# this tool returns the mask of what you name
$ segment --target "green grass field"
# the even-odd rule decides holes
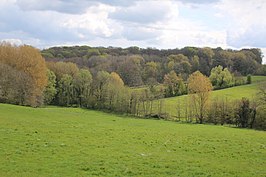
[[[158,120],[135,119],[128,117],[121,117],[110,114],[76,108],[60,108],[56,107],[42,108],[30,108],[4,104],[0,104],[0,176],[23,176],[27,177],[34,176],[129,176],[217,176],[249,176],[264,177],[266,173],[266,132],[218,126],[191,124],[182,124],[168,121]]]
[[[217,99],[225,98],[223,99],[234,100],[239,100],[243,97],[250,98],[248,99],[253,99],[255,98],[257,93],[258,93],[258,87],[261,82],[266,82],[266,76],[252,76],[252,84],[247,85],[243,85],[229,88],[225,89],[217,90],[211,92],[211,98],[214,99],[219,98]],[[169,117],[176,116],[177,114],[177,107],[178,101],[181,105],[183,104],[187,101],[184,101],[187,99],[187,95],[182,95],[184,96],[180,96],[168,98],[163,99],[164,101],[165,112],[169,114],[171,116]]]

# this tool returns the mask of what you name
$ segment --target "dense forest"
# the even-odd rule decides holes
[[[126,49],[118,48],[92,48],[87,46],[65,47],[55,47],[40,51],[28,45],[16,46],[7,43],[1,43],[0,48],[0,102],[36,107],[49,104],[61,106],[67,106],[97,109],[141,117],[170,119],[165,112],[164,102],[162,98],[188,94],[190,98],[182,109],[186,112],[185,117],[187,122],[207,123],[224,124],[234,124],[240,127],[266,129],[265,112],[265,84],[261,88],[256,102],[243,98],[236,103],[224,100],[210,101],[210,91],[238,85],[251,83],[251,74],[265,74],[265,65],[261,65],[263,55],[259,49],[244,49],[239,51],[205,48],[186,47],[182,49],[165,50],[149,49],[143,49],[132,47]],[[140,89],[131,86],[146,86]]]
[[[119,74],[127,86],[139,86],[152,83],[163,83],[164,76],[172,71],[181,76],[183,80],[187,80],[188,75],[198,70],[205,75],[209,76],[213,67],[220,66],[227,69],[236,76],[252,74],[266,75],[266,71],[265,66],[262,65],[262,55],[261,50],[256,48],[250,49],[235,50],[218,48],[213,49],[207,47],[203,48],[189,47],[185,47],[181,49],[175,49],[161,50],[153,48],[142,49],[137,47],[121,48],[107,47],[109,48],[100,47],[78,46],[72,47],[54,47],[40,51],[47,61],[60,61],[76,63],[81,68],[85,67],[89,68],[93,76],[99,71],[115,72]]]

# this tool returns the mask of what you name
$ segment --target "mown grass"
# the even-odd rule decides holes
[[[183,124],[167,121],[138,119],[123,117],[95,111],[85,110],[77,108],[60,108],[56,107],[44,108],[32,108],[0,104],[0,172],[0,176],[107,176],[220,176],[266,176],[266,135],[264,131],[259,131],[218,126],[190,124]]]
[[[252,84],[238,86],[219,90],[212,91],[211,94],[211,99],[226,99],[230,101],[243,99],[241,98],[245,97],[251,99],[255,99],[258,92],[258,87],[260,83],[265,82],[266,82],[266,76],[252,76]],[[166,109],[163,111],[167,113],[172,117],[177,115],[177,108],[178,104],[180,104],[182,108],[181,110],[183,115],[184,113],[183,105],[186,103],[187,95],[182,95],[184,96],[180,96],[162,99],[163,101],[164,99],[164,108]]]

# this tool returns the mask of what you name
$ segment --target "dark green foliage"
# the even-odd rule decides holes
[[[252,83],[252,81],[250,73],[247,77],[247,82],[245,83],[250,84]]]
[[[75,63],[80,67],[86,67],[90,69],[92,75],[96,75],[100,71],[114,72],[118,73],[124,81],[127,86],[139,86],[147,83],[150,78],[154,78],[157,82],[162,83],[165,74],[173,70],[178,74],[186,76],[198,70],[200,70],[205,75],[209,76],[213,67],[220,65],[224,68],[228,68],[228,71],[233,73],[237,72],[243,75],[258,73],[263,73],[264,71],[261,64],[262,56],[260,49],[244,49],[239,51],[235,50],[224,50],[221,48],[212,49],[207,47],[203,48],[189,47],[185,47],[181,49],[176,49],[162,50],[151,48],[144,49],[137,47],[122,48],[112,47],[105,48],[103,47],[75,46],[71,47],[55,47],[43,50],[42,53],[45,58],[49,61],[70,61]],[[135,58],[140,58],[140,62],[136,63]],[[156,68],[154,67],[154,63],[156,64]]]
[[[252,109],[250,105],[250,101],[246,98],[242,98],[242,99],[239,104],[239,106],[236,111],[236,125],[242,128],[252,127],[252,119],[254,115],[254,111],[256,111]]]

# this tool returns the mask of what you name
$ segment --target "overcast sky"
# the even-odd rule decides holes
[[[17,44],[29,44],[39,48],[45,48],[53,46],[66,45],[113,46],[120,47],[137,46],[145,48],[148,47],[155,47],[160,49],[175,48],[181,48],[185,46],[191,46],[202,47],[206,46],[238,49],[248,47],[252,47],[261,48],[266,56],[266,0],[177,0],[173,1],[163,0],[152,1],[114,0],[101,0],[97,1],[87,0],[0,0],[0,41],[4,40],[13,42]]]

